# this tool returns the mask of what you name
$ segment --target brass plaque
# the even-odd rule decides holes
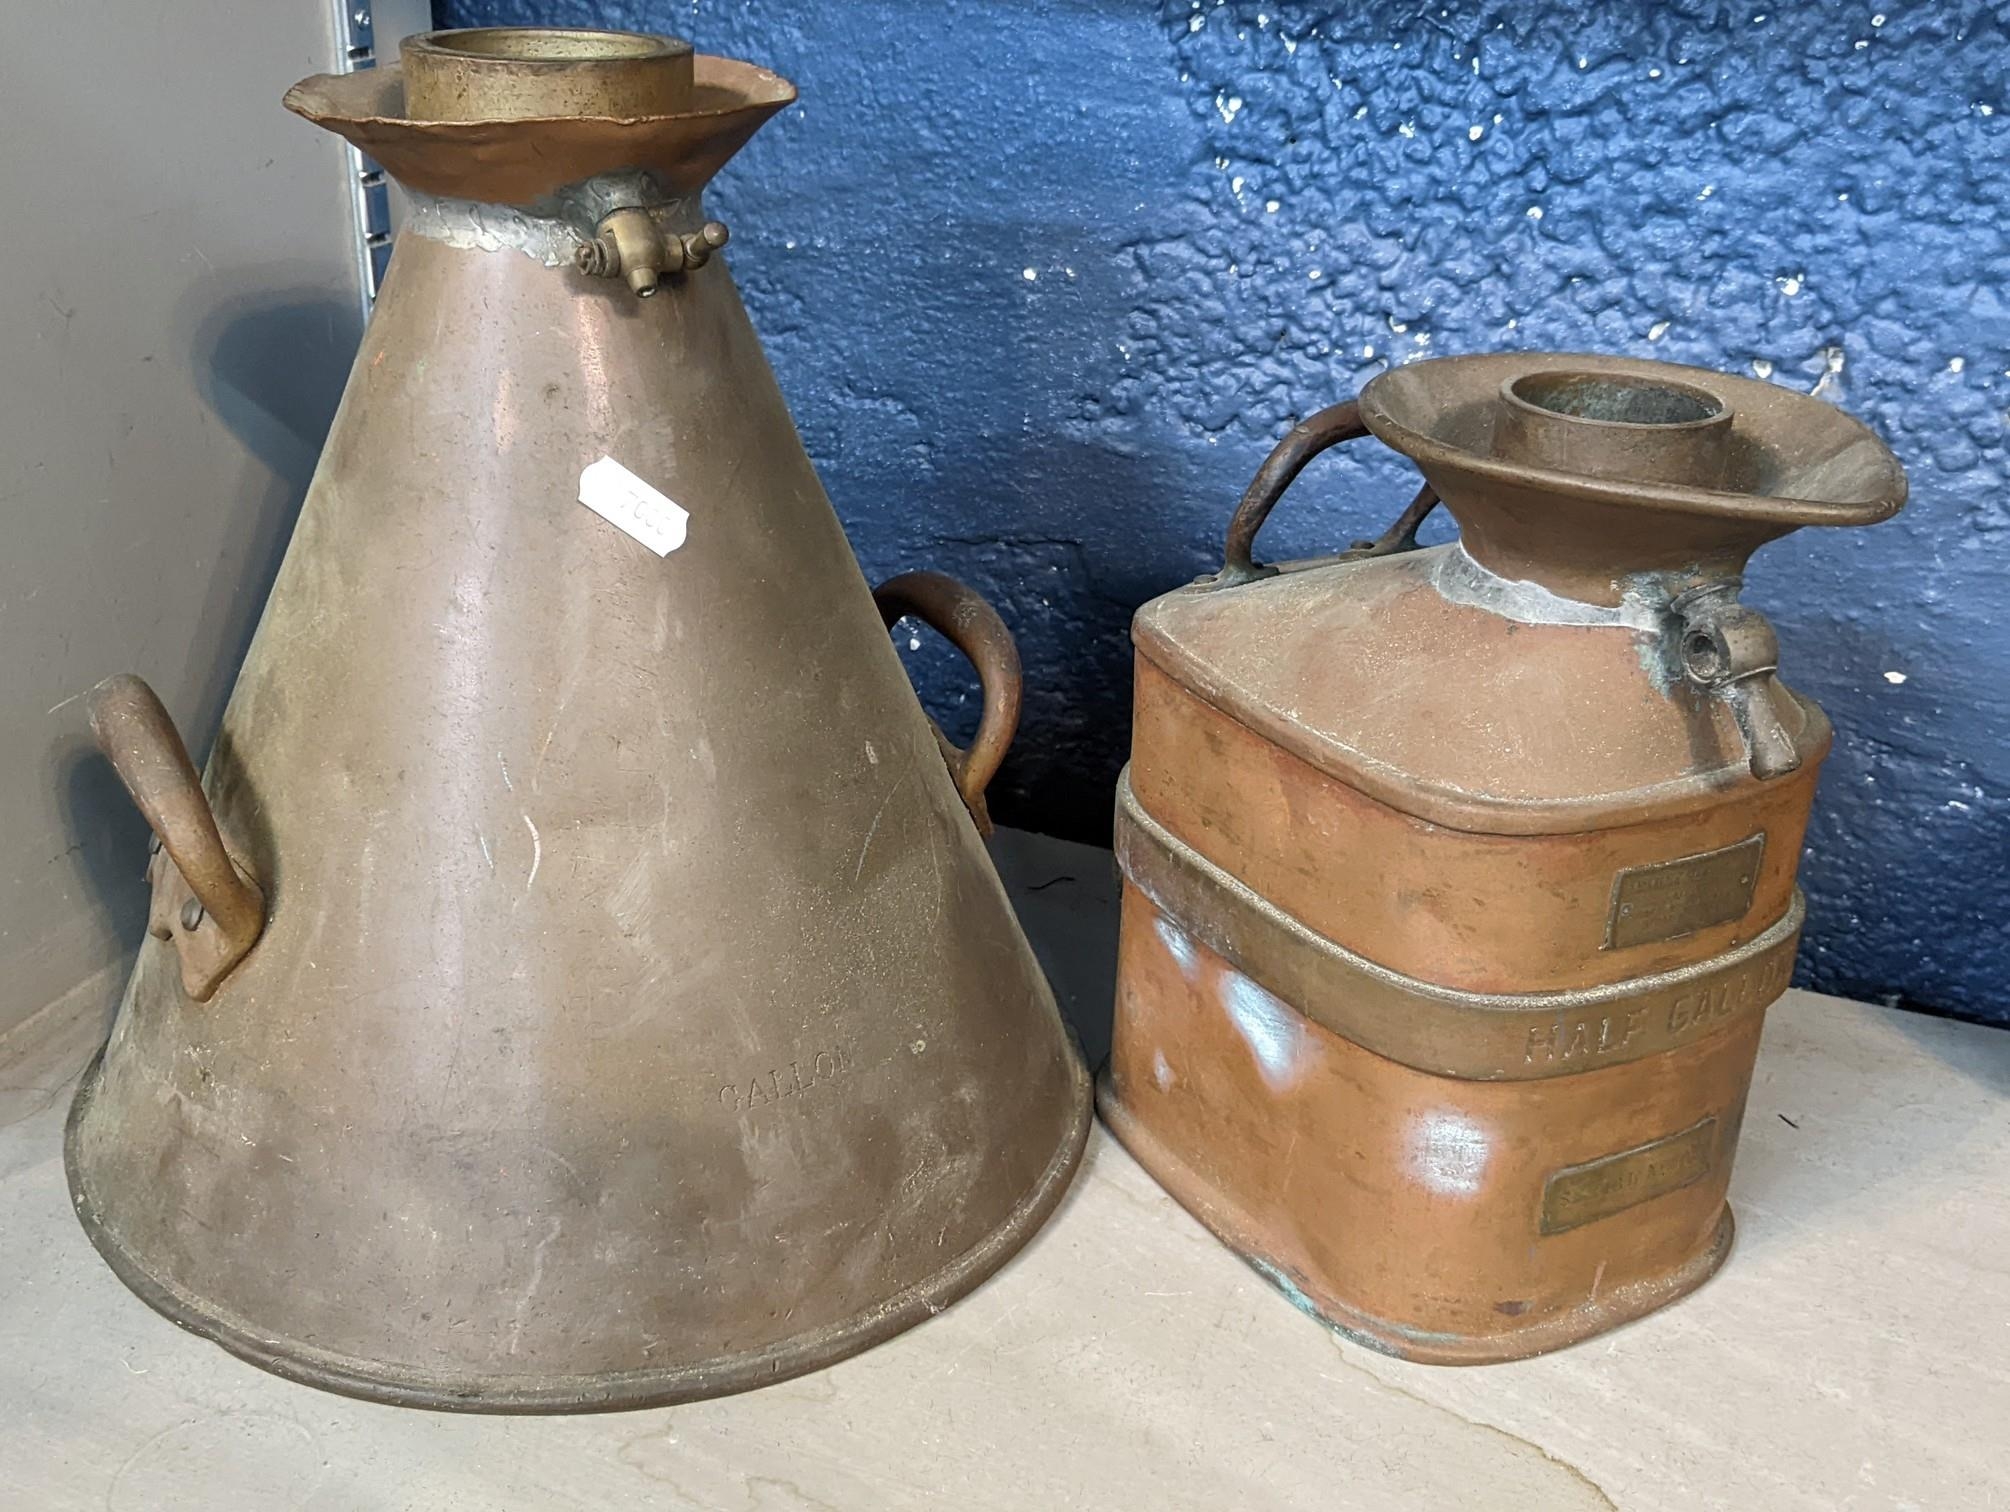
[[[1739,918],[1751,907],[1766,840],[1762,831],[1731,846],[1670,861],[1624,869],[1615,876],[1605,948],[1624,948],[1671,939]]]
[[[1715,1163],[1717,1120],[1710,1116],[1687,1129],[1638,1147],[1553,1172],[1545,1183],[1540,1232],[1554,1235],[1608,1217],[1647,1200],[1684,1188],[1702,1178]]]

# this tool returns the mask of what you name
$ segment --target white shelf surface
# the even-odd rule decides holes
[[[422,1512],[626,1508],[735,1512],[906,1512],[910,1509],[1541,1509],[2010,1509],[2010,1034],[1792,991],[1770,1014],[1733,1186],[1740,1236],[1727,1268],[1688,1301],[1597,1340],[1535,1361],[1462,1370],[1407,1365],[1358,1347],[1303,1316],[1178,1208],[1100,1128],[1077,1183],[1052,1222],[990,1283],[921,1327],[829,1370],[739,1397],[637,1413],[547,1419],[438,1415],[354,1402],[276,1379],[173,1327],[132,1297],[100,1262],[70,1214],[58,1151],[64,1107],[117,984],[99,979],[0,1041],[0,1507],[10,1512]],[[1107,1039],[1115,903],[1108,853],[1007,832],[996,853],[1059,991],[1095,1055]]]

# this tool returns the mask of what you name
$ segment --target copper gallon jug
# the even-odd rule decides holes
[[[827,1363],[939,1311],[1012,1254],[1054,1206],[1079,1158],[1090,1110],[1087,1079],[969,813],[1016,720],[1018,661],[995,615],[948,580],[920,573],[870,594],[786,412],[699,202],[706,181],[795,91],[775,74],[660,38],[574,31],[482,30],[414,38],[399,67],[304,81],[287,104],[359,145],[412,192],[414,208],[202,782],[144,684],[116,678],[95,697],[98,737],[157,834],[151,924],[112,1035],[73,1109],[67,1160],[78,1215],[118,1275],[170,1318],[285,1376],[394,1403],[499,1411],[566,1411],[651,1404],[748,1388]],[[907,683],[883,622],[910,611],[932,619],[980,665],[986,717],[971,753],[945,753]]]
[[[1643,1314],[1700,1284],[1725,1258],[1733,1234],[1726,1189],[1765,1009],[1788,985],[1804,910],[1794,878],[1829,723],[1778,679],[1772,628],[1737,596],[1754,549],[1803,525],[1871,524],[1902,506],[1903,471],[1870,431],[1824,402],[1753,380],[1635,360],[1524,354],[1432,360],[1392,370],[1292,431],[1262,469],[1232,521],[1223,571],[1150,603],[1137,615],[1135,740],[1116,815],[1124,887],[1116,1033],[1100,1105],[1121,1139],[1176,1197],[1308,1310],[1377,1348],[1426,1362],[1480,1362],[1537,1354]],[[1264,516],[1309,457],[1340,440],[1371,434],[1416,461],[1428,486],[1383,538],[1333,558],[1272,568],[1249,551]],[[1415,526],[1440,497],[1459,523],[1457,544],[1416,550]]]

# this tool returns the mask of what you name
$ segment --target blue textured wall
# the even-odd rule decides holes
[[[444,0],[441,23],[562,22],[670,31],[785,72],[804,95],[725,172],[712,203],[735,230],[733,265],[801,426],[869,575],[939,565],[990,592],[1021,636],[1031,690],[1021,740],[994,807],[1007,821],[1086,838],[1106,834],[1109,788],[1127,742],[1128,616],[1141,600],[1213,566],[1219,530],[1246,477],[1294,416],[1348,394],[1391,361],[1508,347],[1591,348],[1721,366],[1835,398],[1875,425],[1910,467],[1914,502],[1900,521],[1867,532],[1803,533],[1761,554],[1747,594],[1778,623],[1788,679],[1825,704],[1839,729],[1805,864],[1811,914],[1802,979],[1822,988],[2010,1020],[2010,635],[2010,495],[2004,490],[2010,393],[2010,33],[2005,11],[1974,4],[1708,4],[1324,5],[1174,1],[778,0]],[[1323,462],[1266,533],[1266,555],[1307,554],[1361,535],[1407,497],[1401,468],[1383,456]],[[932,704],[956,726],[963,673],[932,642],[911,656]]]

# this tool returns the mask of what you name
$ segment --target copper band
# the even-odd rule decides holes
[[[1535,1080],[1629,1062],[1698,1042],[1764,1010],[1789,984],[1806,907],[1797,889],[1783,917],[1742,946],[1690,966],[1581,990],[1528,994],[1489,994],[1448,989],[1386,969],[1307,928],[1158,825],[1135,799],[1126,769],[1118,788],[1114,846],[1123,876],[1176,926],[1317,1024],[1377,1054],[1426,1072],[1474,1080]]]

